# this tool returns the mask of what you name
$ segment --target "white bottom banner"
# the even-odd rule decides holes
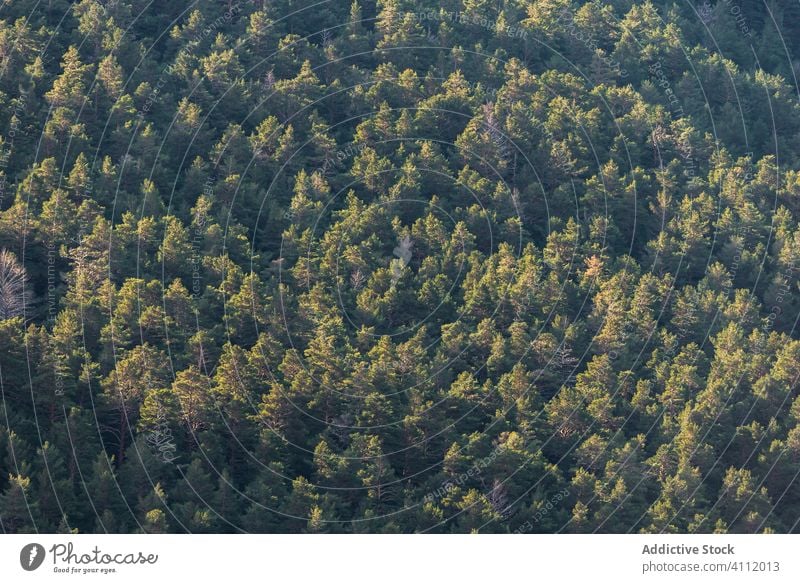
[[[129,582],[182,580],[196,582],[242,581],[253,578],[259,581],[323,581],[330,583],[451,581],[455,582],[545,581],[555,579],[571,581],[763,581],[800,581],[800,558],[797,551],[799,539],[791,535],[72,535],[0,535],[0,581],[90,581]]]

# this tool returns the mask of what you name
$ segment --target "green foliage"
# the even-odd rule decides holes
[[[0,531],[7,533],[54,532],[797,532],[800,512],[800,335],[800,102],[792,82],[800,53],[799,8],[753,1],[707,3],[484,0],[344,2],[197,2],[185,13],[179,3],[78,1],[5,3],[0,14],[0,341]]]

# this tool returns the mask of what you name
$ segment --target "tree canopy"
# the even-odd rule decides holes
[[[800,130],[800,8],[796,2],[500,0],[211,1],[151,3],[140,0],[15,0],[0,6],[0,532],[56,532],[515,533],[662,532],[800,532]]]

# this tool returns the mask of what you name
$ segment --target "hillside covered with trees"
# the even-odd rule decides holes
[[[800,532],[800,3],[765,0],[670,1],[474,0],[212,0],[153,2],[147,0],[12,0],[0,8],[0,532],[317,533]]]

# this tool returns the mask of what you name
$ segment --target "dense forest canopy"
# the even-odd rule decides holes
[[[796,532],[800,530],[800,97],[800,3],[767,0],[668,1],[474,0],[210,0],[155,2],[148,0],[14,0],[0,9],[0,532],[438,532]]]

